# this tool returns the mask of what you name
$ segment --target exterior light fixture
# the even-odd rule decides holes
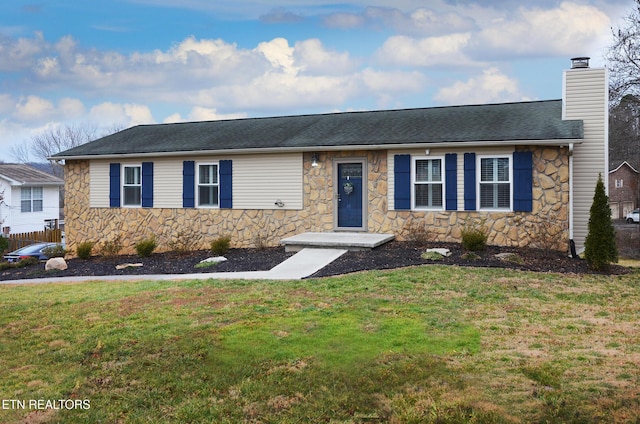
[[[317,153],[313,153],[312,155],[311,162],[311,166],[314,167],[318,167],[319,163],[318,164],[319,158],[318,160],[318,155]]]

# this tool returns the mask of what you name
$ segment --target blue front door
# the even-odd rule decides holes
[[[363,163],[339,163],[337,171],[338,176],[337,199],[338,203],[337,210],[338,228],[363,228]]]

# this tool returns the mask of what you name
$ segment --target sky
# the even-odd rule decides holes
[[[29,144],[35,136],[61,128],[81,126],[95,128],[97,137],[132,125],[256,117],[556,99],[562,98],[562,72],[570,67],[570,57],[590,56],[592,68],[605,66],[604,53],[612,41],[612,28],[621,27],[634,6],[635,0],[514,1],[448,0],[112,0],[90,1],[66,0],[0,1],[0,161],[15,161],[14,150]]]

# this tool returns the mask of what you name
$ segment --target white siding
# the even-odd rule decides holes
[[[183,159],[169,158],[162,158],[160,159],[146,160],[154,163],[154,208],[182,208],[183,202],[182,192],[183,188],[182,175],[183,169]]]
[[[4,190],[4,204],[0,206],[0,227],[10,227],[11,233],[19,233],[37,231],[43,231],[46,219],[60,219],[59,196],[60,186],[24,186],[27,187],[42,187],[43,191],[43,210],[39,212],[21,212],[21,200],[22,186],[18,185],[12,186],[7,182],[3,180],[0,183],[0,191]]]
[[[288,154],[267,154],[240,156],[233,157],[233,209],[279,209],[275,204],[278,200],[284,203],[283,209],[295,209],[299,210],[303,208],[303,168],[302,153],[292,153]]]
[[[93,160],[90,164],[90,207],[109,207],[109,163],[116,162],[123,164],[140,164],[144,162],[154,162],[154,208],[182,208],[182,169],[184,160],[192,160],[197,163],[216,162],[229,159],[233,161],[233,209],[280,209],[275,203],[279,200],[284,203],[283,209],[303,209],[303,166],[301,153],[292,153],[288,154],[269,154],[251,155],[150,158],[135,160]]]
[[[94,160],[90,162],[89,174],[90,184],[90,194],[89,199],[90,203],[90,207],[109,207],[109,161],[102,161]]]
[[[589,213],[599,172],[601,174],[607,187],[608,125],[608,90],[607,71],[603,69],[573,69],[565,72],[564,79],[564,119],[581,119],[584,123],[584,142],[574,146],[573,163],[573,193],[574,241],[579,252],[583,247],[588,230]]]

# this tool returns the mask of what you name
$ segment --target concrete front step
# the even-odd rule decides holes
[[[285,251],[290,252],[298,251],[306,247],[344,249],[353,251],[364,250],[369,250],[391,241],[396,237],[392,234],[376,234],[372,233],[340,232],[327,233],[319,232],[307,232],[280,240],[285,247]]]

